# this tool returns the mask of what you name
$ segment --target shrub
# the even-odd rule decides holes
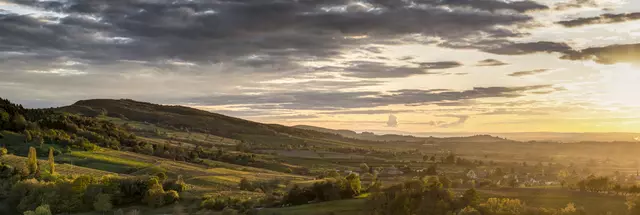
[[[144,202],[146,202],[150,207],[154,207],[156,208],[164,205],[165,203],[165,193],[163,189],[162,190],[162,186],[156,183],[148,190],[144,198]]]
[[[114,211],[113,215],[124,215],[124,211],[121,209],[117,209],[119,210]]]
[[[163,172],[159,172],[154,175],[160,180],[158,181],[163,182],[167,179],[167,175]]]
[[[244,178],[242,178],[239,184],[239,187],[241,190],[252,191],[254,190],[254,186],[253,185],[248,179]]]
[[[93,204],[94,209],[101,212],[106,212],[111,210],[113,206],[111,202],[111,195],[101,193],[96,196],[96,200]]]
[[[168,190],[173,190],[180,193],[181,192],[185,191],[187,188],[187,186],[183,179],[181,175],[179,175],[177,179],[173,181],[167,182],[164,185],[165,189]]]
[[[164,203],[167,204],[171,204],[179,200],[179,196],[178,192],[174,191],[175,190],[171,190],[165,193]]]
[[[200,207],[204,209],[215,210],[219,211],[226,208],[230,208],[238,210],[245,211],[252,208],[256,205],[256,201],[251,199],[247,199],[232,197],[224,197],[218,196],[220,197],[213,197],[206,199],[202,201]]]
[[[238,213],[238,211],[232,208],[226,207],[228,208],[224,208],[222,212],[222,215],[237,215]]]
[[[1,149],[0,147],[0,157],[1,157],[8,154],[8,151],[6,147],[2,147]]]
[[[22,214],[27,215],[52,215],[52,214],[50,210],[49,205],[41,205],[34,210],[36,211],[26,211]]]

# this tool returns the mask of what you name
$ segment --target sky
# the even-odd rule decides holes
[[[630,0],[277,0],[0,0],[0,96],[32,108],[64,106],[83,99],[106,98],[124,98],[173,105],[183,105],[260,122],[293,125],[304,124],[338,129],[416,132],[640,132],[640,1]]]

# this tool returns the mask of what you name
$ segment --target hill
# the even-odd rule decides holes
[[[91,100],[82,100],[77,102],[72,105],[57,109],[64,112],[76,113],[88,116],[96,116],[103,115],[130,120],[155,124],[174,129],[196,131],[194,132],[210,133],[226,137],[232,137],[237,134],[248,134],[275,135],[282,132],[289,133],[295,132],[281,126],[263,124],[223,115],[187,107],[179,106],[161,105],[125,99],[118,100],[106,99],[95,99]]]
[[[413,185],[428,186],[443,194],[460,196],[474,186],[484,201],[495,196],[526,200],[527,206],[559,208],[572,202],[596,214],[619,214],[626,195],[637,190],[634,186],[637,169],[636,156],[640,151],[640,145],[633,143],[584,143],[558,144],[554,142],[516,142],[488,135],[449,137],[423,137],[338,130],[309,126],[291,127],[253,122],[186,107],[154,104],[129,100],[112,100],[100,99],[80,101],[70,106],[53,109],[27,109],[6,100],[0,100],[0,208],[0,214],[19,214],[48,204],[52,213],[104,214],[106,206],[132,211],[137,209],[143,214],[169,214],[177,210],[189,214],[217,214],[221,211],[260,214],[353,214],[384,203],[375,203],[375,196],[398,193],[394,189],[417,178],[429,179]],[[595,182],[603,180],[591,176],[607,176],[613,174],[618,181],[608,181],[620,187],[616,194],[599,192]],[[575,191],[581,182],[593,187],[585,191]],[[51,154],[55,163],[55,169],[47,158]],[[561,179],[569,186],[559,186]],[[83,201],[70,201],[82,196]]]
[[[363,140],[376,141],[394,141],[417,142],[423,142],[427,143],[434,142],[463,142],[470,143],[474,142],[479,143],[508,142],[514,142],[504,138],[496,137],[489,135],[476,135],[453,137],[421,137],[410,135],[389,134],[385,134],[379,135],[372,132],[364,132],[358,133],[354,131],[348,130],[337,130],[313,126],[305,125],[297,125],[293,128],[297,128],[327,133],[337,134],[346,137]]]

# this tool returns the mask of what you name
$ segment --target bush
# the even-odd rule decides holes
[[[252,191],[254,190],[254,186],[253,185],[248,179],[244,178],[242,178],[239,184],[239,187],[241,190]]]
[[[174,191],[175,190],[171,190],[165,193],[164,203],[167,204],[171,204],[179,200],[179,196],[178,192]]]
[[[239,210],[244,211],[254,208],[257,202],[251,199],[247,199],[231,197],[223,197],[219,196],[217,197],[213,197],[206,199],[202,201],[200,207],[204,209],[220,211],[226,208]]]
[[[228,208],[224,208],[222,212],[222,215],[237,215],[238,213],[238,211],[232,208],[226,207]]]
[[[167,179],[167,175],[163,172],[159,172],[154,175],[160,180],[158,181],[163,182]]]
[[[315,199],[315,193],[307,188],[301,188],[297,185],[293,185],[295,186],[289,191],[287,195],[284,199],[284,203],[286,204],[295,205],[299,205],[306,204],[310,201]]]
[[[111,195],[101,193],[96,196],[96,200],[93,204],[94,209],[101,212],[106,212],[111,210],[113,206],[111,202]]]
[[[1,157],[8,154],[8,151],[6,147],[2,147],[1,149],[0,147],[0,157]]]
[[[27,215],[52,215],[52,214],[50,210],[49,205],[41,205],[34,210],[36,211],[26,211],[22,214]]]
[[[164,185],[165,189],[167,190],[171,190],[175,191],[179,193],[185,191],[187,188],[187,186],[183,179],[181,175],[179,175],[177,179],[173,181],[167,182]]]
[[[165,193],[160,184],[154,184],[147,192],[145,196],[144,200],[148,205],[148,206],[156,208],[159,207],[163,206],[165,203]]]

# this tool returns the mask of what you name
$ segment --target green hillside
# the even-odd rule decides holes
[[[640,193],[633,174],[636,170],[633,154],[640,153],[640,146],[628,143],[585,143],[561,144],[542,142],[517,142],[485,135],[449,138],[428,138],[394,135],[379,135],[305,126],[291,127],[253,122],[186,107],[160,105],[129,100],[85,100],[66,107],[51,109],[27,109],[6,100],[0,100],[0,214],[28,214],[45,211],[73,214],[259,214],[466,214],[528,214],[570,215],[577,214],[620,214],[628,211],[622,206],[634,204],[634,196]],[[520,211],[504,213],[506,209]]]

